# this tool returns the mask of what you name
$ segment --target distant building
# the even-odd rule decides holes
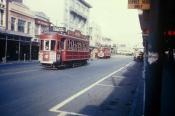
[[[49,17],[47,17],[45,13],[41,12],[34,12],[35,16],[34,15],[35,23],[35,28],[34,26],[35,31],[35,35],[32,41],[34,41],[38,42],[39,35],[44,32],[48,32],[50,28],[51,23],[50,22]]]
[[[72,31],[76,30],[80,30],[82,34],[88,35],[89,33],[89,14],[91,6],[91,5],[84,0],[59,0],[58,6],[56,10],[56,11],[58,18],[58,23],[57,21],[58,25],[56,26],[65,27],[66,27],[67,30],[72,30]]]
[[[112,40],[110,38],[104,37],[101,39],[101,46],[112,47]]]
[[[96,47],[100,46],[101,38],[102,40],[102,35],[100,26],[96,25],[98,24],[92,23],[91,22],[89,30],[90,40],[90,47]]]

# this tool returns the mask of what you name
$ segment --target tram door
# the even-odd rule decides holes
[[[57,61],[61,62],[62,58],[62,52],[64,49],[64,40],[66,39],[62,39],[59,41],[57,41]]]

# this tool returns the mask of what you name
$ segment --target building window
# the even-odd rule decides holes
[[[25,32],[25,21],[24,20],[18,19],[18,31],[21,32]]]
[[[30,34],[31,26],[31,22],[28,22],[27,26],[28,24],[27,29],[27,33]]]
[[[11,31],[15,31],[15,20],[17,20],[13,17],[11,17]]]
[[[0,10],[0,26],[4,25],[3,24],[3,12],[4,11]]]
[[[39,35],[39,25],[35,25],[35,35]]]

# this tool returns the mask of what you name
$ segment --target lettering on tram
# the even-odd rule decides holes
[[[55,68],[63,66],[72,66],[72,67],[84,64],[86,64],[88,59],[90,58],[89,45],[89,40],[88,36],[82,35],[80,31],[77,30],[73,31],[68,30],[66,33],[55,32],[51,32],[43,33],[40,35],[40,41],[39,60],[43,67],[53,67]]]

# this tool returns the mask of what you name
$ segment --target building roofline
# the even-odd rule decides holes
[[[93,8],[92,7],[89,3],[84,0],[79,0],[79,2],[80,2],[89,8]]]

